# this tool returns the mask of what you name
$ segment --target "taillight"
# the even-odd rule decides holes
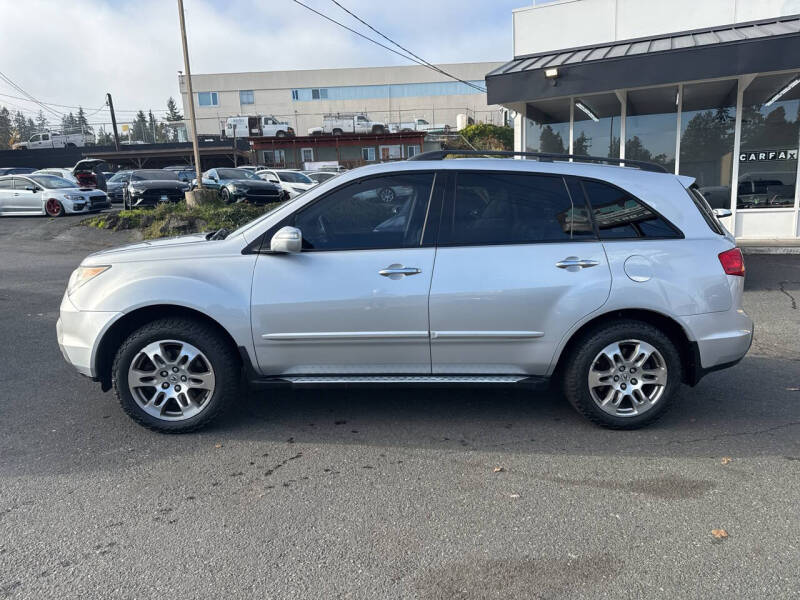
[[[745,267],[742,253],[739,248],[734,248],[717,255],[726,274],[736,276],[745,276]]]

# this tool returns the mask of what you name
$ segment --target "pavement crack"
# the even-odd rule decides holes
[[[790,299],[791,303],[791,307],[793,310],[797,310],[797,302],[793,295],[786,290],[785,287],[786,284],[796,284],[800,282],[786,281],[780,281],[779,284],[780,291],[784,294]]]

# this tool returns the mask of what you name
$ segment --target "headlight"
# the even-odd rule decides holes
[[[104,266],[82,267],[82,266],[75,269],[70,277],[66,292],[70,295],[85,283],[111,268],[110,264]]]
[[[65,194],[65,198],[72,201],[78,201],[85,200],[84,196],[76,194]]]
[[[129,188],[129,193],[132,195],[139,195],[143,194],[144,190],[140,188],[130,187]]]

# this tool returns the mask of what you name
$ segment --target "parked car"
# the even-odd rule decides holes
[[[315,135],[310,131],[314,130],[317,133],[340,135],[347,133],[364,134],[382,134],[386,132],[386,124],[382,122],[371,121],[366,114],[343,113],[324,114],[321,130],[317,131],[314,127],[309,131],[309,135]]]
[[[160,169],[146,169],[144,170],[135,170],[130,173],[129,182],[123,189],[123,208],[128,209],[142,207],[154,207],[161,203],[182,201],[191,185],[180,180],[175,171]]]
[[[411,121],[403,122],[390,123],[386,126],[391,133],[402,132],[421,131],[430,132],[447,132],[450,130],[450,126],[446,124],[430,124],[427,120],[420,118],[416,118]]]
[[[597,424],[628,430],[653,422],[676,402],[681,383],[695,385],[707,372],[735,365],[749,350],[754,325],[741,306],[745,270],[741,252],[693,184],[693,178],[658,172],[661,167],[627,160],[625,168],[567,160],[442,159],[446,152],[421,154],[418,160],[367,166],[345,173],[239,228],[132,245],[91,254],[72,274],[62,304],[56,333],[63,355],[79,372],[114,390],[126,413],[139,423],[162,432],[192,431],[208,423],[239,398],[243,373],[253,386],[428,383],[560,386],[572,406]],[[380,200],[378,189],[408,189],[402,209]]]
[[[98,159],[82,159],[72,168],[48,168],[35,171],[38,174],[47,174],[60,177],[77,182],[80,187],[87,189],[99,189],[106,192],[107,187],[105,177],[98,167],[105,162]]]
[[[227,203],[244,202],[259,204],[277,202],[285,200],[289,197],[280,186],[264,181],[246,169],[232,168],[214,168],[203,174],[203,184],[210,189],[217,189],[221,200]]]
[[[131,170],[123,170],[118,172],[106,181],[107,188],[106,192],[111,202],[115,202],[122,203],[124,200],[124,191],[129,182],[130,176],[133,171]]]
[[[24,175],[10,175],[0,176],[0,215],[47,215],[53,217],[59,217],[65,214],[96,212],[111,207],[106,194],[102,191],[79,188],[76,182],[52,175],[40,174],[28,174]]]
[[[300,194],[317,185],[317,182],[307,176],[300,171],[284,169],[264,169],[256,172],[256,176],[266,181],[279,186],[288,193],[289,197],[292,198]]]
[[[65,134],[47,132],[43,132],[32,135],[27,141],[18,142],[12,145],[12,149],[25,149],[62,148],[74,148],[86,146],[90,141],[94,141],[93,136],[88,136],[81,133]]]
[[[276,137],[280,138],[285,137],[293,137],[295,133],[294,129],[286,121],[280,121],[272,115],[260,117],[260,125],[261,135],[265,137]]]
[[[329,171],[307,172],[302,172],[309,178],[317,183],[321,183],[338,175],[338,173]]]
[[[34,172],[38,169],[27,167],[7,167],[3,168],[0,168],[0,175],[23,174],[29,174]]]

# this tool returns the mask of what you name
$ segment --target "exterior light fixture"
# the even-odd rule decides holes
[[[796,77],[781,89],[775,93],[765,102],[765,106],[769,106],[778,100],[797,85],[800,83],[800,77]]]
[[[559,76],[559,72],[557,68],[550,68],[545,70],[545,77],[548,79],[554,80],[558,78]]]
[[[594,122],[599,122],[599,119],[593,111],[580,100],[576,100],[575,104],[576,108],[580,109],[584,113]]]

